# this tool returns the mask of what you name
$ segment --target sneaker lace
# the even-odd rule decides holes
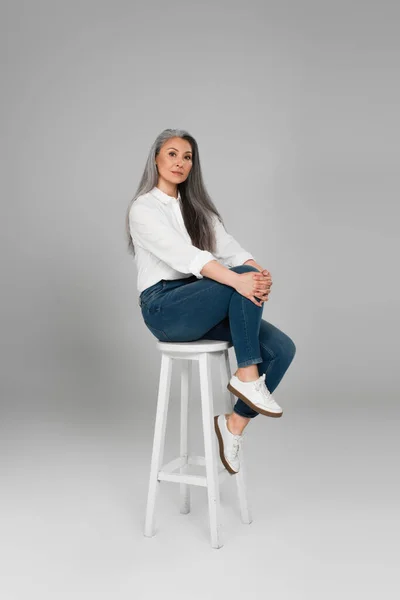
[[[244,433],[241,435],[234,435],[233,441],[232,444],[232,453],[231,451],[232,458],[236,458],[239,452],[242,443],[245,437]]]
[[[260,376],[258,380],[255,381],[255,388],[256,390],[261,392],[267,400],[271,400],[271,394],[269,390],[267,388],[265,384],[265,373]]]

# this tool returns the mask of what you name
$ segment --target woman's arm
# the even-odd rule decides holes
[[[215,215],[213,223],[216,236],[216,240],[217,248],[215,253],[215,257],[222,260],[231,267],[245,264],[249,264],[253,266],[261,272],[263,270],[261,266],[256,263],[251,253],[244,249],[236,240],[232,235],[228,234],[223,225]],[[217,281],[235,288],[236,290],[239,275],[216,260],[210,260],[201,271],[201,274]]]
[[[185,239],[165,221],[157,210],[153,208],[137,202],[134,202],[130,211],[129,218],[130,232],[134,243],[147,250],[174,269],[182,273],[193,273],[198,279],[202,279],[201,269],[207,262],[216,260],[214,255],[207,251],[204,251],[192,245],[189,241]]]
[[[202,275],[226,285],[230,286],[236,289],[238,281],[240,277],[239,274],[231,270],[220,263],[216,260],[212,260],[207,262],[201,270],[201,275]]]
[[[252,271],[239,274],[233,271],[221,264],[216,260],[210,260],[201,270],[202,275],[215,280],[223,284],[233,287],[235,290],[258,306],[262,306],[267,285],[266,286],[265,279],[262,274]]]

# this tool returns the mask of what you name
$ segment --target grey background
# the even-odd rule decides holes
[[[210,597],[273,594],[275,599],[398,597],[394,570],[399,552],[398,410],[398,271],[396,262],[398,223],[398,12],[392,3],[263,1],[199,3],[173,1],[145,3],[91,1],[47,2],[1,2],[1,267],[1,505],[0,590],[4,598],[97,598]],[[254,520],[249,528],[240,523],[234,481],[221,488],[225,546],[217,552],[209,546],[206,491],[194,488],[192,513],[184,517],[178,512],[178,486],[163,484],[158,501],[158,534],[150,540],[142,535],[160,363],[154,339],[141,320],[133,258],[125,251],[124,214],[139,181],[151,143],[165,127],[185,127],[197,138],[206,185],[232,234],[272,273],[274,286],[262,316],[293,337],[298,354],[274,395],[285,410],[280,421],[259,417],[247,427],[248,485]],[[175,456],[178,445],[178,377],[174,372],[165,461]],[[193,453],[202,451],[198,380],[194,378],[190,419]],[[215,414],[224,409],[216,393]]]

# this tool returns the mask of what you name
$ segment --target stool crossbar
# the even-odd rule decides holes
[[[155,509],[157,495],[161,481],[180,483],[180,512],[187,515],[190,511],[190,485],[207,487],[211,547],[220,549],[223,545],[221,529],[220,484],[230,477],[235,477],[239,502],[241,521],[249,525],[252,521],[246,489],[244,455],[242,446],[240,457],[240,471],[232,476],[225,468],[220,459],[214,427],[214,411],[211,375],[211,355],[218,360],[220,378],[224,400],[227,408],[226,412],[231,412],[236,399],[226,387],[231,377],[228,349],[233,345],[229,342],[214,340],[200,340],[192,342],[181,342],[177,343],[157,342],[157,347],[161,352],[161,364],[148,493],[144,531],[145,537],[152,537],[156,534],[155,523]],[[180,455],[163,465],[163,460],[168,409],[170,396],[171,380],[173,362],[179,360],[181,364],[180,441]],[[189,454],[188,425],[189,403],[192,372],[192,364],[195,360],[199,365],[201,406],[205,456],[194,456]],[[191,465],[205,466],[205,475],[195,475],[187,472]]]

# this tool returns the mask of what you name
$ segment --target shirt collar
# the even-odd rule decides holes
[[[165,204],[168,204],[172,202],[175,203],[181,200],[181,196],[178,188],[178,198],[173,197],[168,195],[156,186],[151,190],[151,194],[152,194],[162,202]]]

